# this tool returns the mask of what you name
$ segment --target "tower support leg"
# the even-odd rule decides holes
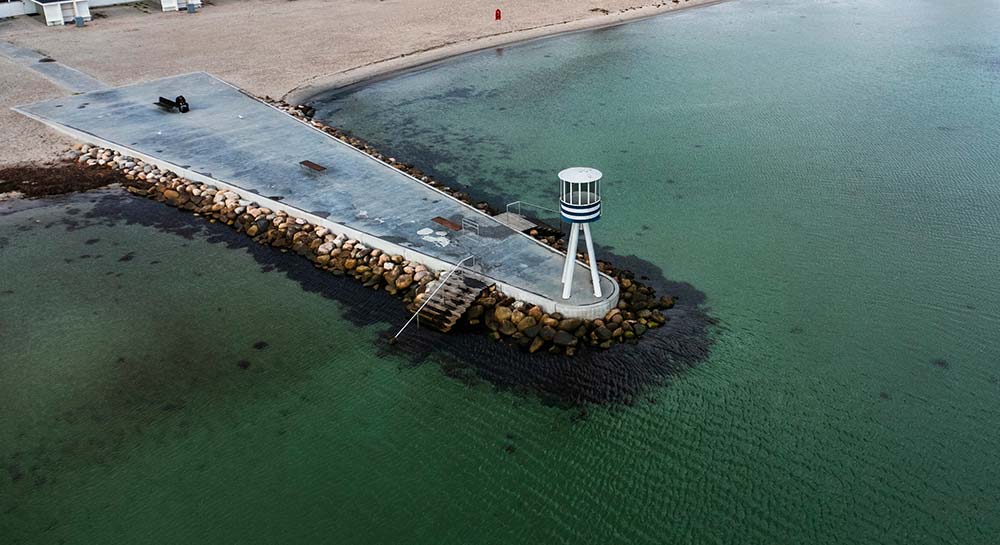
[[[571,295],[572,289],[573,277],[575,268],[580,226],[577,224],[572,224],[570,238],[566,256],[566,261],[564,267],[563,284],[564,282],[562,298],[569,299]]]
[[[594,296],[600,298],[602,295],[596,260],[591,232],[589,227],[589,223],[584,223],[582,227],[584,232],[586,245],[587,250]]]
[[[567,258],[564,262],[564,266],[562,271],[561,282],[563,284],[565,284],[570,270],[571,265],[571,261],[568,257],[569,254],[568,249],[569,244],[572,240],[577,226],[576,224],[570,224],[570,231],[566,234],[568,235],[567,244]]]

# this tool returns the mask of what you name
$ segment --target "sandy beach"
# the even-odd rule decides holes
[[[94,9],[95,18],[85,29],[46,27],[38,17],[22,17],[0,20],[0,41],[34,50],[115,86],[194,71],[209,71],[253,93],[297,101],[326,88],[344,85],[465,52],[556,33],[601,26],[688,7],[715,3],[719,0],[694,0],[643,4],[634,0],[607,0],[580,2],[573,0],[517,0],[490,4],[475,0],[429,0],[418,2],[355,0],[299,0],[292,2],[261,0],[215,0],[196,15],[163,13],[141,3]],[[0,164],[53,159],[71,143],[65,138],[10,110],[12,106],[65,95],[69,93],[28,68],[0,56],[0,132],[6,141]],[[494,8],[503,9],[502,21],[494,21]]]

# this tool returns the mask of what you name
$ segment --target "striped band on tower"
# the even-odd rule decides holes
[[[596,221],[601,217],[601,204],[599,200],[598,202],[592,204],[578,205],[571,204],[564,202],[560,202],[560,213],[563,220],[569,223],[588,223]]]

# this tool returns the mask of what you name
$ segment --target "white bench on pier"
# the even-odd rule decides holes
[[[76,17],[81,17],[86,21],[91,21],[91,16],[87,0],[30,0],[34,3],[43,11],[47,26],[59,26],[63,25],[67,22],[73,22]]]
[[[177,11],[187,9],[187,4],[192,4],[198,7],[202,7],[202,0],[159,0],[163,12],[172,11]]]

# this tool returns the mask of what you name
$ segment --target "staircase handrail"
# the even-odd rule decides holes
[[[428,297],[423,302],[409,319],[393,337],[394,342],[398,338],[409,324],[418,317],[423,308],[427,305],[436,294],[447,282],[454,273],[467,261],[475,258],[475,255],[469,255],[458,262],[444,275],[438,284]]]

